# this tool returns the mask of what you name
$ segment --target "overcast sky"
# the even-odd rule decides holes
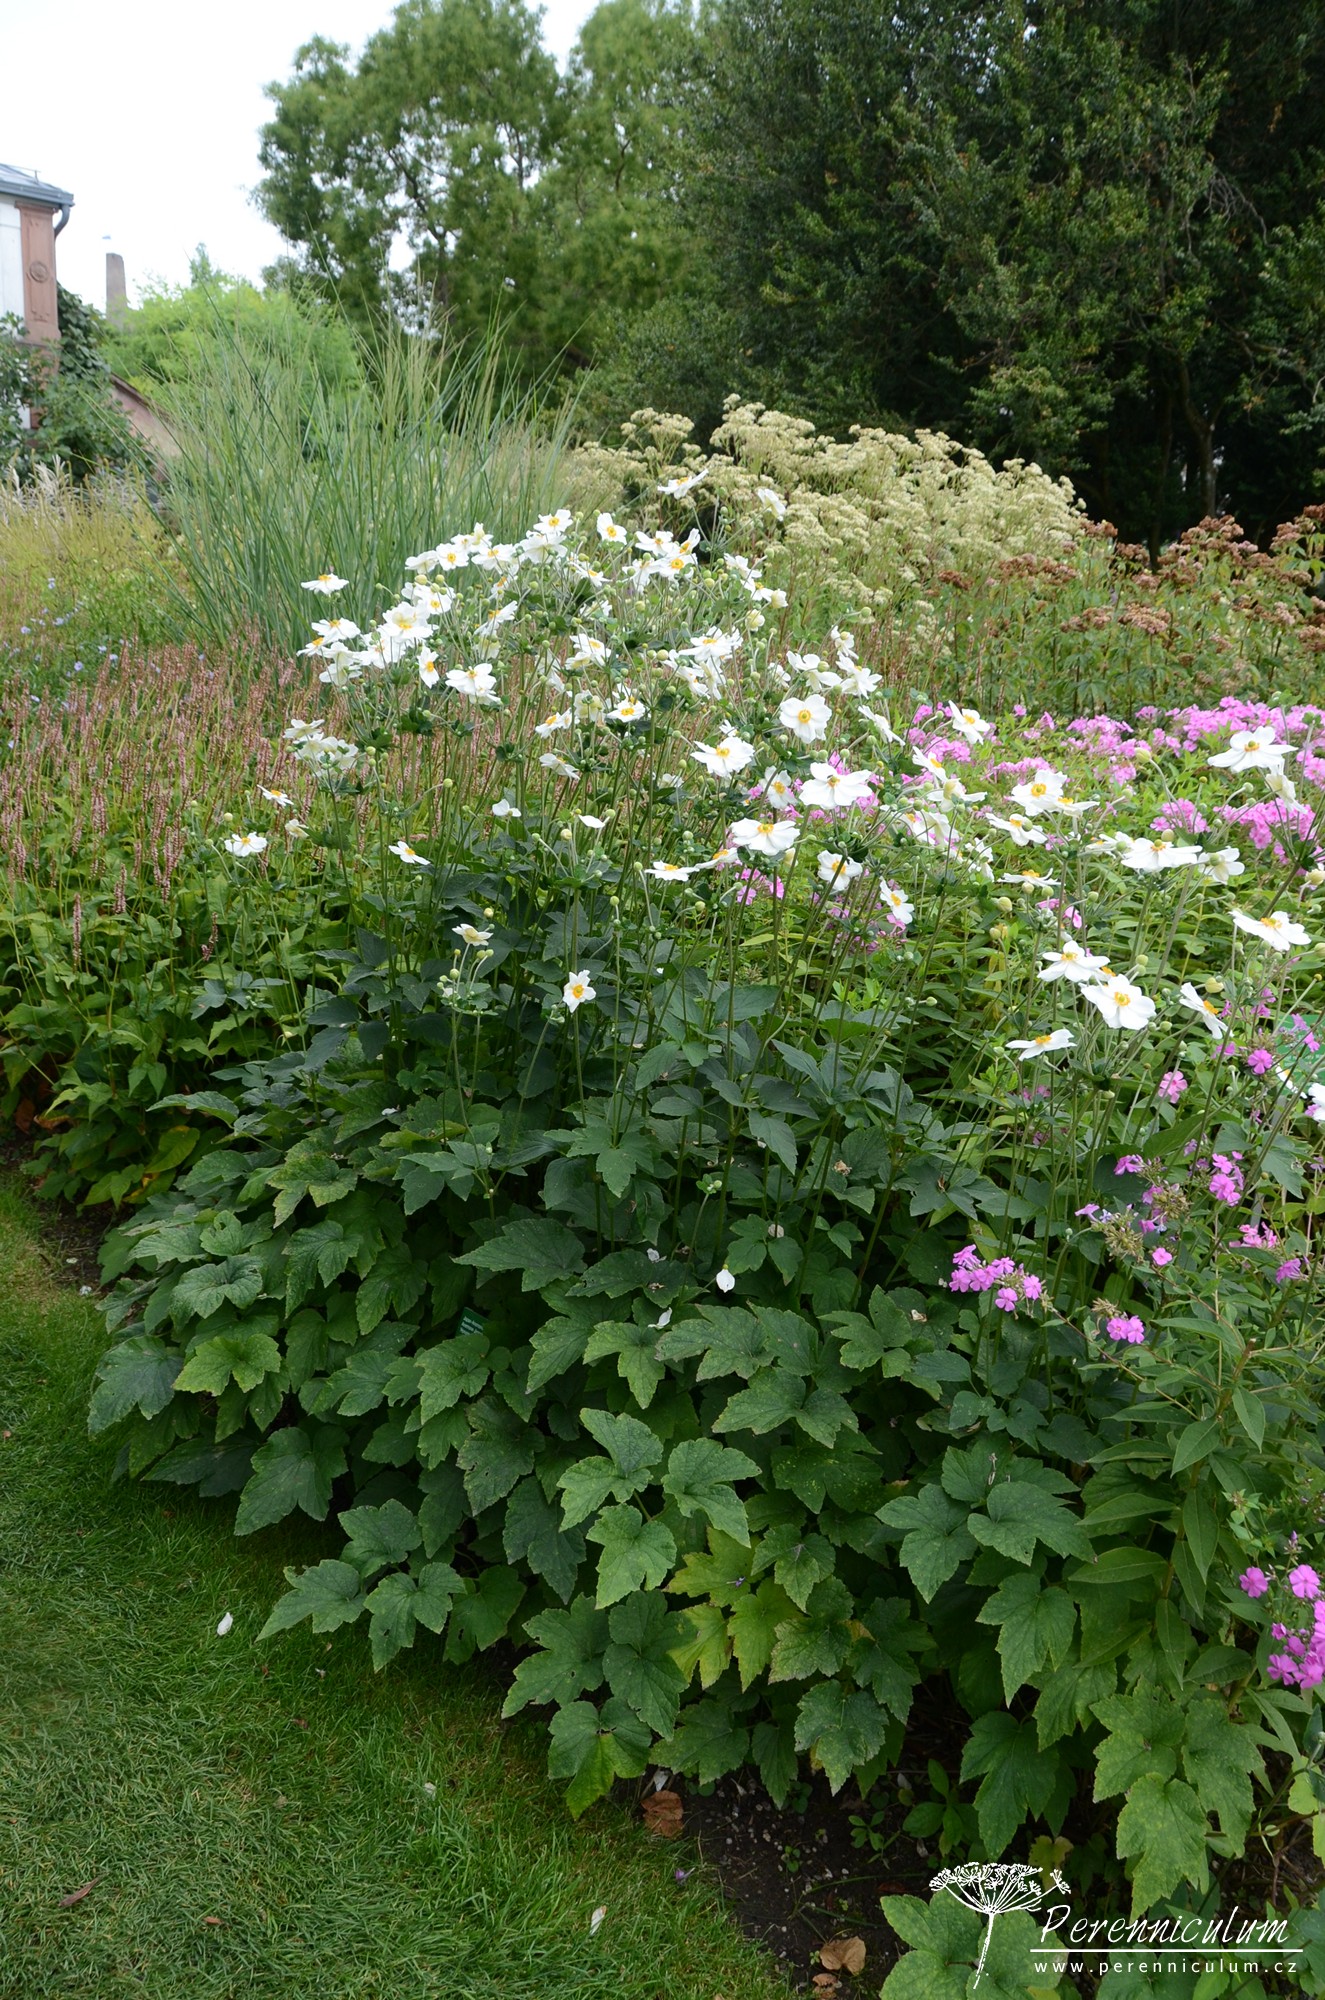
[[[74,195],[74,212],[58,243],[58,278],[93,304],[104,305],[105,252],[114,249],[124,256],[131,299],[151,277],[182,283],[195,247],[204,242],[215,265],[254,278],[281,252],[281,239],[253,208],[249,193],[259,177],[257,132],[269,113],[263,85],[289,76],[295,49],[317,33],[357,48],[392,15],[392,0],[79,0],[0,0],[0,161],[37,174]],[[544,42],[562,63],[596,0],[546,0]]]

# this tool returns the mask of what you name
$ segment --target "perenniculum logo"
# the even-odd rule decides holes
[[[1292,1970],[1302,1949],[1288,1942],[1287,1920],[1271,1916],[1243,1917],[1237,1907],[1227,1914],[1210,1916],[1188,1913],[1135,1918],[1074,1916],[1063,1875],[1028,1864],[970,1863],[940,1872],[929,1883],[932,1893],[946,1892],[986,1920],[972,1988],[979,1985],[996,1919],[1014,1911],[1040,1916],[1038,1948],[1046,1954],[1041,1961],[1032,1946],[1030,1971],[1044,1974],[1125,1972],[1146,1977],[1170,1970],[1196,1974],[1238,1966],[1248,1970],[1283,1973]],[[1064,1900],[1048,1901],[1055,1893]]]
[[[1091,1971],[1097,1979],[1109,1970],[1151,1977],[1165,1971],[1201,1974],[1239,1967],[1247,1971],[1284,1973],[1293,1970],[1303,1948],[1289,1943],[1287,1919],[1271,1916],[1243,1917],[1237,1905],[1227,1914],[1178,1913],[1166,1916],[1094,1918],[1074,1916],[1070,1903],[1063,1902],[1042,1911],[1039,1945],[1053,1950],[1060,1965],[1066,1952],[1067,1971]]]
[[[942,1872],[930,1881],[931,1892],[947,1891],[968,1908],[986,1918],[973,1985],[979,1985],[996,1917],[1014,1911],[1030,1912],[1039,1908],[1052,1887],[1065,1895],[1068,1886],[1058,1871],[1050,1871],[1048,1883],[1039,1867],[1027,1864],[999,1863],[970,1863]]]

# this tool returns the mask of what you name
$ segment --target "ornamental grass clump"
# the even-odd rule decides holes
[[[306,582],[319,701],[284,720],[274,784],[303,799],[304,840],[283,838],[284,804],[254,795],[214,837],[237,881],[295,910],[310,854],[343,901],[342,937],[308,986],[307,1038],[221,1071],[205,1096],[166,1100],[182,1118],[214,1114],[229,1135],[111,1241],[110,1331],[90,1421],[123,1430],[123,1469],[237,1499],[241,1535],[299,1513],[340,1523],[340,1552],[292,1569],[266,1630],[363,1624],[377,1665],[420,1640],[452,1662],[507,1639],[521,1650],[506,1707],[548,1716],[549,1766],[575,1813],[652,1761],[704,1783],[751,1763],[778,1799],[808,1766],[867,1793],[901,1757],[921,1683],[951,1718],[980,1861],[1072,1823],[1068,1875],[1128,1881],[1135,1910],[1209,1885],[1211,1863],[1282,1827],[1276,1775],[1307,1763],[1308,1694],[1286,1680],[1239,1576],[1318,1553],[1324,1082],[1320,1001],[1324,714],[1316,705],[1235,698],[1121,718],[984,713],[957,687],[941,702],[888,702],[862,629],[807,639],[770,581],[765,544],[726,547],[669,494],[671,527],[551,512],[507,545],[478,524],[412,556],[394,602],[348,604],[334,570]]]

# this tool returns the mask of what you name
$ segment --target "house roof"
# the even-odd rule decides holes
[[[66,209],[73,205],[73,197],[71,193],[44,182],[33,175],[11,166],[0,164],[0,198],[18,199],[41,205]]]

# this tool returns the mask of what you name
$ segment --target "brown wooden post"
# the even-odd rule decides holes
[[[24,289],[24,316],[28,337],[34,344],[53,345],[59,342],[58,305],[52,208],[46,206],[36,207],[20,201],[18,205],[20,217]]]

